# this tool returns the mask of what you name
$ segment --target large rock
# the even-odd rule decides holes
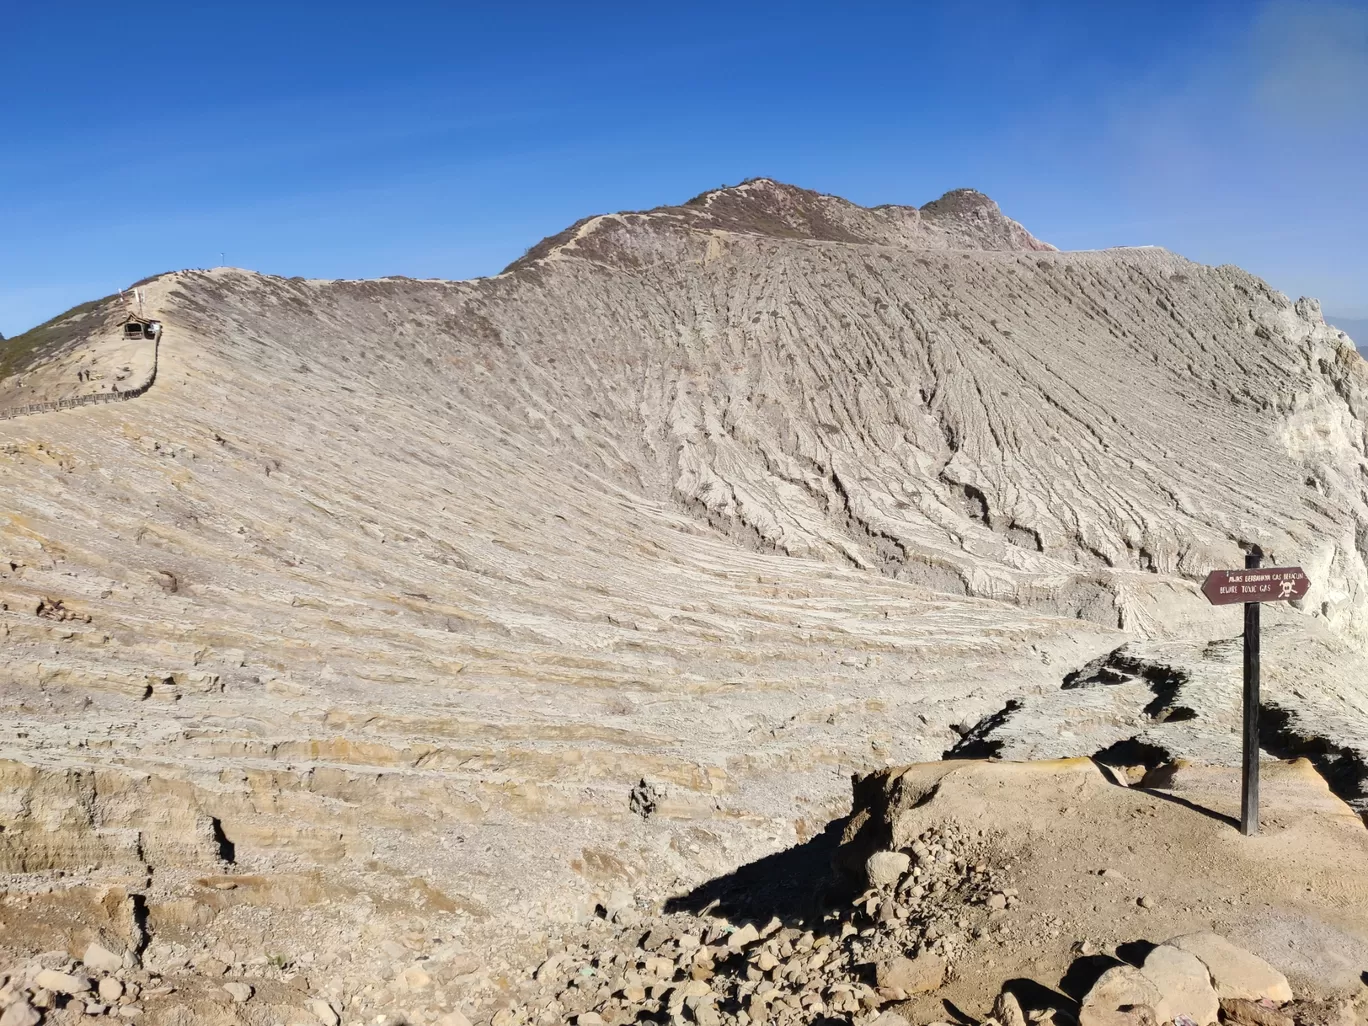
[[[753,923],[747,923],[737,929],[727,936],[726,945],[729,949],[739,950],[744,948],[760,939],[758,930]]]
[[[223,985],[223,989],[236,1004],[244,1004],[253,996],[254,988],[249,984],[238,981],[233,981]]]
[[[118,972],[123,966],[123,957],[105,947],[97,941],[91,941],[87,946],[82,956],[81,962],[89,969],[94,972],[109,974]]]
[[[65,973],[51,969],[44,969],[37,974],[34,979],[35,986],[52,992],[70,996],[82,995],[91,990],[92,982],[88,977]]]
[[[934,991],[943,984],[946,966],[944,959],[932,952],[924,952],[915,958],[897,957],[880,962],[876,967],[876,977],[879,988],[899,989],[910,995]]]
[[[1025,1015],[1017,998],[1011,993],[1004,990],[999,995],[995,1002],[992,1013],[992,1018],[1001,1026],[1027,1026]]]
[[[1293,997],[1291,989],[1285,976],[1258,956],[1238,947],[1219,935],[1207,931],[1180,936],[1171,940],[1167,944],[1192,953],[1206,966],[1219,999],[1244,999],[1252,1001],[1268,1000],[1278,1004],[1289,1002]]]
[[[9,1005],[0,1016],[0,1026],[37,1026],[41,1020],[40,1013],[26,1000],[21,999]]]
[[[866,874],[870,887],[891,888],[896,886],[910,867],[910,856],[906,853],[894,851],[879,851],[871,855],[866,862]]]
[[[1084,997],[1079,1015],[1080,1026],[1157,1026],[1159,1021],[1156,1009],[1163,1004],[1163,995],[1149,978],[1133,966],[1121,965],[1105,971]]]
[[[1205,965],[1196,955],[1180,948],[1165,944],[1156,946],[1144,960],[1141,971],[1157,988],[1163,998],[1154,1010],[1160,1022],[1173,1022],[1180,1014],[1189,1017],[1201,1026],[1218,1021],[1221,1006]]]

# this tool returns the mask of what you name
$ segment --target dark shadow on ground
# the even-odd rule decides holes
[[[1143,767],[1147,774],[1172,761],[1172,757],[1168,749],[1143,741],[1138,737],[1132,737],[1117,742],[1097,752],[1091,757],[1094,763],[1111,767],[1124,775],[1127,769]]]
[[[1075,1018],[1078,1010],[1078,1002],[1061,992],[1052,989],[1030,978],[1018,977],[1006,981],[1001,989],[1015,997],[1028,1019],[1035,1013],[1047,1011],[1056,1012],[1064,1011]]]
[[[978,1026],[978,1020],[970,1016],[948,999],[942,999],[942,1003],[950,1018],[951,1023],[959,1024],[959,1026]]]
[[[1178,805],[1212,819],[1238,829],[1240,825],[1237,818],[1220,813],[1173,794],[1149,788],[1137,788],[1145,793],[1171,803]]]
[[[1115,768],[1109,763],[1093,755],[1092,761],[1101,768],[1105,777],[1116,786],[1138,791],[1184,808],[1238,829],[1239,825],[1238,819],[1212,810],[1169,792],[1159,789],[1167,779],[1171,779],[1171,764],[1150,769],[1140,783],[1132,787],[1117,781],[1109,771]]]
[[[762,858],[668,900],[664,911],[698,914],[714,903],[716,912],[736,924],[753,923],[761,927],[776,917],[787,926],[816,930],[821,926],[822,915],[836,903],[856,896],[849,885],[842,882],[833,867],[833,859],[848,819],[844,817],[829,823],[822,833],[794,847]]]
[[[1362,753],[1352,748],[1335,744],[1328,739],[1305,730],[1294,713],[1270,702],[1263,702],[1260,707],[1258,729],[1260,748],[1279,759],[1308,758],[1337,797],[1348,804],[1368,822],[1368,814],[1364,810],[1364,802],[1368,795],[1368,766]]]
[[[1157,945],[1145,940],[1139,940],[1119,945],[1116,950],[1117,957],[1137,968],[1141,967],[1144,961]]]
[[[1101,954],[1077,958],[1069,967],[1059,985],[1059,990],[1075,1002],[1080,1002],[1105,971],[1123,964],[1119,959]]]

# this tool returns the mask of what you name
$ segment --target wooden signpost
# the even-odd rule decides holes
[[[1212,570],[1203,584],[1202,591],[1213,605],[1244,603],[1243,730],[1243,754],[1241,830],[1245,836],[1254,836],[1258,829],[1259,767],[1259,748],[1258,729],[1260,674],[1260,603],[1267,601],[1290,601],[1304,597],[1311,583],[1300,567],[1261,568],[1262,554],[1257,549],[1247,553],[1245,570]]]

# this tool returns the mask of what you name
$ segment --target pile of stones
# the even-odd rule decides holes
[[[816,1021],[863,1023],[874,1021],[884,1006],[939,987],[954,971],[955,960],[972,936],[981,936],[990,912],[1012,907],[1016,900],[981,833],[947,827],[928,831],[903,851],[877,852],[867,860],[867,888],[808,928],[786,925],[776,917],[763,924],[684,915],[652,917],[644,922],[631,912],[615,915],[617,928],[608,937],[564,948],[543,961],[530,982],[492,1016],[493,1026],[571,1022],[581,1026],[619,1026],[628,1022],[695,1023],[704,1026],[781,1026]]]
[[[111,1015],[129,1022],[143,1017],[145,1000],[169,994],[174,989],[159,978],[139,970],[131,957],[114,953],[97,942],[90,942],[78,963],[62,950],[41,954],[28,963],[0,976],[0,1026],[36,1026],[51,1012],[62,1009],[93,1017]]]
[[[1183,1026],[1202,1026],[1222,1022],[1238,1026],[1356,1026],[1364,1020],[1364,1011],[1352,999],[1295,1001],[1286,977],[1265,961],[1214,933],[1204,932],[1180,936],[1160,944],[1131,946],[1149,949],[1132,964],[1118,962],[1105,969],[1084,996],[1078,1014],[1078,1026],[1157,1026],[1163,1022]],[[998,1026],[1026,1026],[1019,1004],[1006,992],[999,997],[994,1016]]]
[[[920,835],[904,850],[874,852],[865,862],[863,888],[806,920],[730,921],[705,909],[700,913],[648,913],[625,902],[564,934],[530,975],[501,968],[465,1010],[399,1011],[386,1002],[367,1001],[370,987],[302,1001],[298,1022],[334,1026],[346,1023],[518,1026],[625,1026],[629,1023],[711,1026],[793,1026],[815,1022],[861,1026],[907,1026],[893,1007],[915,995],[933,993],[955,978],[973,941],[1015,944],[1011,913],[1018,901],[1010,876],[1012,864],[983,832],[944,825]],[[1368,1016],[1351,1001],[1295,1001],[1284,975],[1214,933],[1183,935],[1161,944],[1133,943],[1125,961],[1084,941],[1074,946],[1082,976],[1095,980],[1080,1001],[1039,1002],[1045,987],[1022,993],[1005,987],[984,1026],[1368,1026]],[[134,954],[118,955],[93,942],[78,962],[63,952],[47,953],[0,977],[0,1026],[35,1026],[101,1016],[158,1023],[160,1000],[188,981],[141,969]],[[219,1015],[254,998],[252,983],[215,981]],[[433,982],[426,969],[410,966],[395,983],[401,991],[427,994]],[[195,973],[221,976],[200,963]]]
[[[700,1026],[787,1026],[815,1022],[878,1026],[906,1026],[906,1021],[890,1008],[914,995],[934,992],[956,976],[956,965],[971,941],[983,938],[1013,944],[1010,911],[1018,904],[1009,861],[983,832],[945,826],[925,832],[904,850],[874,852],[865,863],[866,889],[827,913],[811,928],[786,925],[776,918],[762,925],[693,916],[639,918],[629,910],[616,914],[612,932],[556,952],[540,965],[531,981],[491,1015],[492,1026],[569,1023],[579,1026],[623,1026],[627,1023],[696,1024]],[[983,1026],[1195,1026],[1368,1026],[1368,1016],[1351,1001],[1295,1001],[1285,976],[1265,962],[1214,933],[1180,936],[1160,945],[1138,942],[1130,947],[1146,954],[1133,965],[1084,941],[1075,945],[1083,975],[1097,978],[1079,1004],[1064,997],[1043,1007],[1032,1003],[1046,988],[1021,996],[1005,988]]]

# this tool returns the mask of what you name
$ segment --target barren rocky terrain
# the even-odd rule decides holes
[[[592,217],[539,244],[499,276],[467,282],[286,280],[232,269],[172,272],[146,284],[148,311],[164,323],[153,389],[131,401],[0,420],[0,858],[0,944],[15,967],[8,1003],[56,1021],[85,1012],[35,979],[40,969],[71,974],[93,940],[112,956],[129,987],[99,1007],[151,1022],[554,1022],[607,1005],[540,994],[530,973],[557,951],[596,978],[587,944],[636,957],[636,927],[669,920],[673,955],[721,945],[746,919],[698,916],[746,864],[835,845],[855,776],[950,757],[1096,758],[1136,786],[1179,759],[1220,768],[1238,763],[1239,607],[1209,608],[1197,585],[1252,546],[1312,577],[1305,601],[1265,612],[1266,753],[1307,757],[1337,831],[1328,859],[1354,846],[1368,795],[1366,370],[1313,300],[1291,301],[1236,267],[1207,268],[1156,248],[1060,254],[968,190],[921,207],[865,208],[763,179],[653,211]],[[0,385],[0,407],[86,394],[148,355],[120,350],[117,296],[55,323]],[[1234,881],[1218,889],[1235,907],[1219,924],[1186,897],[1152,940],[1216,927],[1278,964],[1265,942],[1237,930],[1263,899]],[[790,907],[754,919],[776,951],[879,925]],[[792,1021],[866,1021],[909,997],[892,998],[794,1003]],[[1297,985],[1346,994],[1350,979],[1287,964]],[[619,1001],[606,1014],[669,1016],[665,993]],[[1067,968],[1066,926],[1035,965],[1044,974]],[[984,968],[958,1000],[995,995],[1002,980]],[[706,994],[678,995],[677,1014],[704,1023]],[[979,859],[1005,872],[1018,831]],[[716,1005],[736,1022],[746,994]],[[1115,802],[1151,793],[1107,785]],[[1169,822],[1165,844],[1198,828]],[[1301,930],[1327,929],[1318,904]]]

